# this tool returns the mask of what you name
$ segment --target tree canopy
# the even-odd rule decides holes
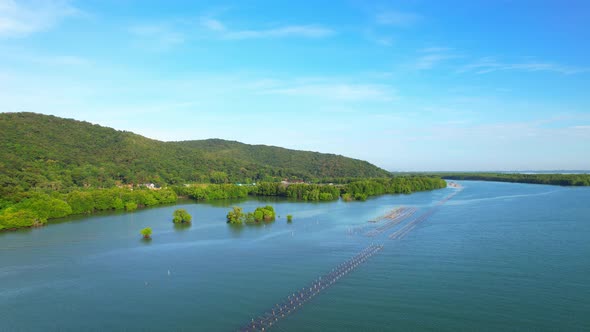
[[[275,220],[276,214],[273,207],[269,205],[262,207],[258,207],[252,212],[244,213],[242,207],[234,207],[228,212],[227,217],[227,222],[233,224],[240,224],[247,223],[249,224],[263,222],[270,222]]]
[[[66,193],[54,192],[46,193],[34,191],[23,192],[11,199],[0,211],[0,230],[44,225],[50,219],[60,218],[75,214],[90,214],[98,211],[119,210],[124,209],[132,211],[138,208],[163,204],[175,203],[177,199],[176,193],[170,189],[155,190],[119,188],[115,187],[108,189],[77,189]]]
[[[178,209],[174,211],[173,216],[173,222],[176,223],[191,223],[192,219],[192,216],[184,209]]]
[[[140,231],[140,234],[144,237],[142,238],[147,239],[151,238],[152,231],[151,227],[146,227]]]

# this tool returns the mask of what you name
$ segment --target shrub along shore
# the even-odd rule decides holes
[[[327,184],[308,184],[304,183],[288,184],[276,182],[264,182],[253,185],[223,184],[204,184],[177,186],[155,190],[144,188],[137,188],[77,189],[68,192],[48,191],[38,191],[18,192],[0,199],[0,230],[5,230],[41,226],[49,220],[79,214],[89,214],[100,211],[117,210],[132,211],[139,208],[175,203],[180,195],[200,201],[204,201],[235,198],[245,198],[249,196],[270,196],[283,197],[303,201],[332,201],[341,198],[346,201],[357,200],[364,200],[371,196],[386,194],[407,194],[418,191],[432,190],[446,187],[446,182],[439,177],[417,176],[399,176],[390,178],[350,179],[330,179],[335,182]]]

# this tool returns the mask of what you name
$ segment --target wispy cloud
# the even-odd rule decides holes
[[[273,38],[291,37],[310,38],[321,38],[328,37],[336,33],[335,31],[329,28],[316,24],[294,25],[286,25],[263,29],[231,29],[225,24],[219,20],[208,17],[203,17],[200,21],[201,26],[208,30],[219,34],[222,38],[229,39],[250,39]]]
[[[419,15],[414,13],[390,10],[378,13],[375,18],[375,23],[383,25],[388,25],[404,27],[408,27],[413,25],[420,21],[423,18]]]
[[[293,37],[318,39],[334,35],[335,31],[321,25],[312,24],[306,25],[291,25],[277,26],[266,29],[232,29],[225,23],[217,19],[210,16],[203,16],[198,21],[198,25],[202,28],[201,32],[206,31],[206,35],[200,35],[194,31],[194,24],[184,19],[180,19],[157,23],[151,23],[135,25],[128,28],[129,33],[136,37],[136,43],[145,48],[157,51],[166,51],[189,40],[212,37],[229,40],[260,39],[284,38]]]
[[[69,1],[65,0],[48,0],[26,1],[0,0],[0,37],[12,38],[25,37],[31,34],[49,29],[56,25],[58,22],[67,17],[78,15],[82,12],[71,5]]]
[[[185,35],[181,32],[165,24],[144,24],[130,27],[129,32],[137,38],[141,45],[154,50],[166,50],[185,41]]]
[[[375,43],[376,43],[383,46],[391,46],[393,43],[393,38],[389,37],[376,37],[372,39]]]
[[[376,32],[371,29],[367,29],[364,33],[365,36],[367,40],[371,42],[382,46],[386,46],[388,47],[393,45],[394,41],[394,39],[390,36],[385,35]]]
[[[83,57],[70,55],[56,55],[54,56],[33,56],[27,59],[32,62],[37,63],[42,65],[59,66],[82,66],[87,65],[93,63],[88,59]]]
[[[32,65],[55,66],[82,66],[92,64],[92,60],[88,58],[71,54],[42,54],[37,51],[23,50],[22,48],[8,47],[2,47],[0,50],[0,62],[3,63],[19,64],[28,67]]]
[[[427,70],[432,69],[443,61],[455,58],[459,57],[458,56],[449,52],[453,49],[444,47],[432,47],[418,51],[421,55],[416,58],[411,65],[412,68],[418,70]]]
[[[510,63],[500,62],[491,57],[485,57],[473,63],[463,66],[458,72],[474,72],[478,74],[485,74],[500,71],[516,71],[537,72],[541,71],[548,72],[554,72],[564,74],[575,74],[587,72],[590,72],[590,68],[586,67],[573,67],[555,63],[539,61],[534,61]]]
[[[207,29],[213,31],[225,31],[226,29],[225,25],[221,22],[218,20],[212,18],[202,17],[200,21],[201,26],[202,26]]]
[[[256,30],[247,30],[235,31],[227,33],[225,37],[232,39],[268,38],[289,37],[321,38],[330,36],[334,34],[334,31],[319,25],[290,25],[270,29]]]
[[[424,48],[419,51],[422,53],[435,53],[448,52],[454,50],[452,49],[454,48],[434,46],[436,47],[430,47]]]
[[[352,101],[385,102],[397,99],[396,91],[389,86],[373,84],[353,84],[341,82],[303,83],[295,83],[285,82],[279,86],[269,87],[259,90],[263,94],[270,94],[290,96],[320,98],[329,100]]]
[[[424,70],[431,69],[444,60],[452,58],[453,56],[442,54],[427,54],[429,55],[420,56],[416,61],[414,64],[414,68],[420,70]]]
[[[578,125],[570,127],[573,129],[580,130],[589,130],[590,132],[590,125]]]

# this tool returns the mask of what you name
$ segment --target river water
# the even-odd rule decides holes
[[[37,229],[0,233],[0,330],[15,331],[236,331],[280,302],[372,244],[383,244],[383,249],[289,315],[277,321],[270,331],[427,331],[519,331],[590,330],[590,188],[573,188],[539,185],[466,181],[459,181],[465,188],[436,209],[437,202],[457,190],[453,188],[407,195],[386,195],[359,202],[300,203],[283,200],[251,200],[202,203],[186,201],[176,205],[146,209],[130,213],[116,213],[70,218]],[[249,211],[266,204],[273,205],[279,216],[273,224],[231,227],[224,220],[231,206],[238,205]],[[387,222],[367,223],[397,207],[416,208],[415,214],[402,223],[373,237],[364,236],[367,232]],[[176,227],[170,222],[175,208],[185,208],[193,217],[192,227]],[[407,223],[429,211],[433,213],[400,239],[387,238]],[[140,239],[139,230],[147,226],[153,227],[153,240],[146,242]],[[293,214],[293,223],[286,223],[286,214]]]

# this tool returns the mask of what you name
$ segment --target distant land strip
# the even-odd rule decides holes
[[[428,175],[439,176],[444,179],[455,180],[474,180],[487,181],[508,182],[519,183],[540,184],[566,186],[590,186],[590,174],[533,174],[511,173],[434,173]]]

